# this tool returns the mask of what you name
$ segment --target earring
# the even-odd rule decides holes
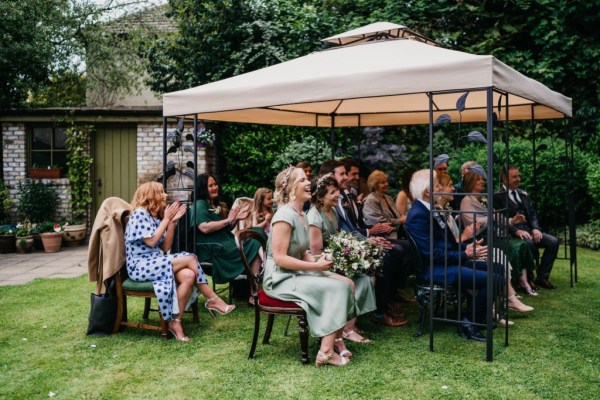
[[[290,200],[293,201],[297,198],[296,197],[295,194],[291,194],[289,197]]]

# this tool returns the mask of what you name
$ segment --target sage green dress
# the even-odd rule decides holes
[[[244,269],[239,252],[236,246],[234,235],[229,228],[225,227],[217,231],[205,234],[198,230],[196,234],[196,244],[217,244],[223,246],[213,254],[204,251],[198,246],[196,246],[196,254],[200,262],[209,262],[213,264],[212,277],[213,281],[218,284],[226,283],[231,281],[244,272]],[[221,221],[225,219],[211,207],[207,201],[203,200],[197,200],[189,213],[190,225],[196,228],[200,224],[204,222]],[[246,241],[244,249],[249,261],[254,260],[258,253],[260,248],[260,243],[254,240]]]
[[[355,288],[356,312],[357,316],[376,310],[376,303],[374,286],[371,277],[365,276],[354,278]],[[314,226],[322,231],[323,239],[323,247],[330,236],[334,234],[338,231],[338,218],[337,211],[333,208],[333,219],[330,221],[325,213],[313,206],[307,213],[308,222],[309,226]]]
[[[281,300],[295,302],[306,311],[310,333],[316,337],[322,337],[335,332],[343,327],[347,321],[355,316],[355,303],[350,286],[342,281],[327,277],[332,273],[327,272],[290,270],[276,265],[273,258],[272,247],[272,235],[274,223],[288,223],[292,228],[287,255],[301,260],[304,254],[309,248],[308,225],[300,217],[290,205],[284,205],[279,207],[272,220],[267,250],[267,258],[264,272],[263,289],[268,296]]]

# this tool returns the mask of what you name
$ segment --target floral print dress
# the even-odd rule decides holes
[[[165,322],[180,313],[177,299],[176,284],[173,269],[173,259],[192,253],[182,252],[174,254],[163,254],[160,247],[164,240],[164,235],[154,248],[145,244],[143,239],[152,237],[161,223],[160,219],[153,218],[145,208],[137,208],[130,217],[125,232],[126,259],[127,271],[131,279],[138,282],[151,281],[157,298],[160,312]],[[198,263],[198,274],[196,282],[206,284],[207,279]],[[199,292],[195,286],[187,306],[191,305],[197,299]]]

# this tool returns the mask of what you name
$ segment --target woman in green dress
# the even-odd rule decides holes
[[[190,210],[190,225],[197,227],[196,244],[217,244],[222,246],[215,256],[201,250],[196,250],[196,255],[200,261],[211,262],[213,266],[212,277],[213,281],[218,284],[230,282],[245,271],[235,243],[235,239],[232,229],[240,220],[244,220],[248,215],[248,211],[240,211],[239,207],[233,207],[228,213],[226,204],[219,201],[219,186],[213,176],[205,173],[197,177],[195,187],[197,200]],[[251,267],[254,274],[258,274],[261,262],[259,255],[260,244],[256,241],[247,241],[245,251],[251,261]]]
[[[310,331],[313,336],[321,338],[320,348],[316,358],[316,367],[328,364],[337,366],[347,364],[350,360],[334,352],[334,344],[340,352],[346,350],[342,337],[343,328],[348,320],[354,317],[355,310],[351,279],[328,271],[334,262],[328,257],[315,259],[310,252],[307,218],[302,211],[303,204],[310,199],[310,184],[302,168],[289,167],[277,176],[275,196],[278,208],[272,220],[264,274],[263,289],[268,296],[281,300],[295,302],[306,311]]]
[[[314,180],[311,186],[312,206],[307,214],[309,227],[310,249],[313,255],[321,254],[329,237],[338,231],[338,217],[335,207],[338,203],[340,194],[337,181],[332,174],[328,174],[318,179]],[[372,278],[368,276],[362,276],[354,279],[355,288],[356,310],[357,316],[363,315],[376,309],[375,293]],[[343,337],[353,342],[368,343],[371,341],[362,336],[356,325],[356,317],[349,321],[344,328]],[[352,356],[347,351],[343,353]]]

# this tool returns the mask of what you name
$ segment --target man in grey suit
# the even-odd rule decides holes
[[[508,209],[509,225],[509,230],[512,235],[527,242],[535,258],[539,260],[539,248],[544,248],[544,252],[540,262],[539,262],[535,284],[540,287],[548,289],[554,289],[557,287],[551,283],[549,279],[559,248],[559,242],[557,238],[551,235],[543,233],[538,221],[537,216],[530,199],[526,192],[519,188],[521,177],[519,170],[512,165],[502,169],[501,177],[503,184],[503,188],[494,194],[494,208],[499,209]]]

